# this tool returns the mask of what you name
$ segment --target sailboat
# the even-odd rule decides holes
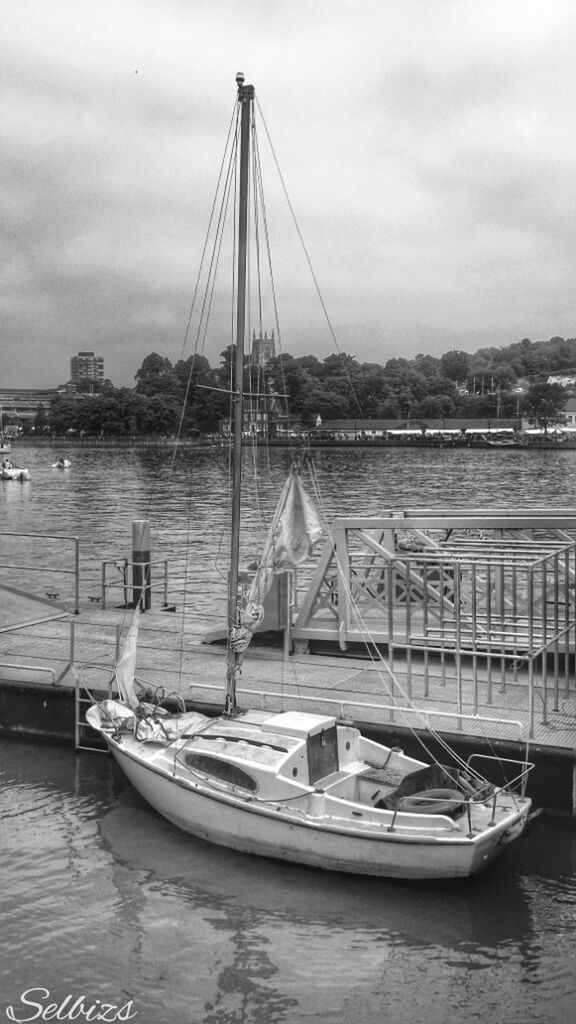
[[[325,530],[295,468],[289,476],[248,601],[239,594],[244,344],[246,313],[246,260],[251,129],[255,88],[236,76],[240,145],[233,458],[231,562],[228,589],[228,630],[225,698],[222,713],[214,718],[191,709],[170,713],[138,698],[135,685],[138,620],[137,608],[116,671],[118,698],[96,701],[86,714],[87,722],[100,733],[121,769],[142,797],[172,824],[197,837],[234,850],[328,870],[373,876],[419,880],[463,877],[477,874],[525,831],[532,803],[524,793],[529,763],[516,762],[511,783],[498,787],[453,753],[447,765],[409,757],[403,751],[365,737],[359,729],[332,716],[297,710],[269,712],[238,707],[237,682],[245,651],[260,614],[262,593],[276,570],[300,564]]]

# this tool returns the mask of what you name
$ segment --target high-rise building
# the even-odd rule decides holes
[[[74,383],[89,381],[95,382],[104,380],[104,359],[100,356],[96,356],[94,352],[80,352],[75,356],[71,358],[71,381]]]

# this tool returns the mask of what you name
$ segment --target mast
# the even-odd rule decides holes
[[[244,85],[244,74],[238,73],[236,77],[240,110],[240,176],[239,185],[236,341],[234,392],[234,426],[232,472],[233,476],[232,485],[231,562],[228,595],[228,639],[225,714],[233,714],[236,709],[236,683],[239,661],[238,655],[233,649],[230,639],[230,631],[239,624],[238,594],[242,466],[243,388],[246,308],[248,204],[250,129],[254,90],[252,85]]]

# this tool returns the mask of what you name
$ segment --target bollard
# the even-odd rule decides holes
[[[151,606],[151,582],[150,559],[150,523],[146,520],[140,520],[132,522],[132,560],[133,564],[132,575],[133,588],[132,601],[132,607],[136,608],[139,603],[142,610],[148,610]]]

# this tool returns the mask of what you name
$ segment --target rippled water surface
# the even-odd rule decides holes
[[[525,842],[509,850],[485,875],[461,883],[414,885],[328,875],[227,852],[181,834],[144,805],[103,755],[75,755],[68,750],[11,741],[0,747],[0,834],[2,853],[0,871],[3,899],[1,1001],[31,1018],[33,1010],[20,1005],[20,994],[31,988],[47,988],[56,1003],[70,993],[119,1004],[133,998],[140,1024],[331,1021],[370,1024],[377,1020],[445,1024],[446,1020],[514,1023],[570,1021],[576,993],[576,836],[566,827],[538,824]]]
[[[150,520],[153,559],[170,559],[174,578],[182,571],[187,557],[188,600],[194,612],[209,615],[222,606],[227,563],[229,464],[225,450],[75,448],[65,452],[73,464],[68,471],[51,468],[62,449],[17,447],[12,458],[31,471],[29,482],[0,481],[1,531],[64,533],[80,537],[82,597],[99,591],[102,560],[130,558],[133,520]],[[318,449],[313,457],[321,497],[328,520],[339,514],[373,514],[395,509],[481,507],[576,507],[576,449],[557,452],[453,449],[356,449]],[[291,453],[285,449],[245,454],[243,558],[247,561],[261,549],[269,522],[291,461]],[[24,553],[29,564],[55,564],[50,542],[36,543],[28,539],[12,543],[11,554]],[[156,578],[162,569],[154,567]]]
[[[0,938],[0,1018],[25,1020],[72,1019],[65,1014],[41,1017],[49,1002],[84,996],[86,1005],[131,1003],[137,1024],[341,1024],[446,1024],[450,1021],[484,1024],[553,1024],[572,1020],[576,1001],[576,834],[570,827],[538,822],[525,842],[509,849],[483,876],[459,883],[415,885],[323,874],[217,849],[179,832],[148,809],[103,755],[75,755],[68,749],[11,740],[0,744],[0,888],[2,907]],[[190,540],[199,580],[213,582],[225,571],[225,500],[229,477],[225,454],[185,452],[172,464],[165,452],[72,450],[72,469],[63,473],[50,468],[59,451],[20,450],[33,476],[28,484],[0,484],[2,531],[74,533],[80,537],[84,575],[97,577],[99,559],[129,554],[133,519],[150,518],[155,552],[178,557],[184,540]],[[328,514],[429,506],[576,507],[576,453],[414,451],[319,452],[317,469]],[[270,466],[262,453],[257,459],[262,505],[271,510],[288,466],[288,454],[277,451]],[[246,550],[256,546],[266,526],[251,491]],[[23,1005],[21,995],[32,988],[51,992],[28,995],[33,1005]]]

